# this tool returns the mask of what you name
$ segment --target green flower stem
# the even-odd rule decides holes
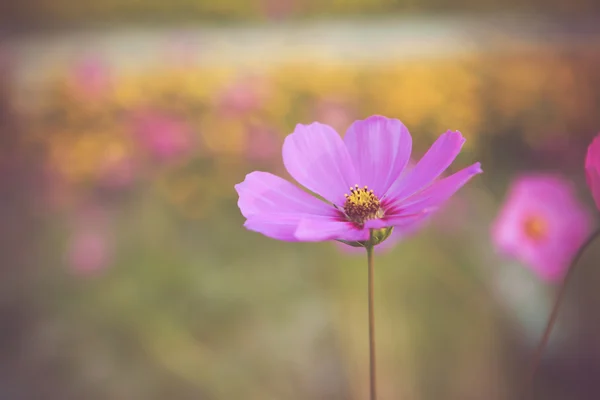
[[[365,246],[367,251],[368,265],[368,298],[369,330],[369,344],[370,378],[370,400],[376,400],[377,397],[376,392],[376,359],[375,354],[374,309],[374,259],[373,255],[374,251],[373,238],[374,233],[371,229],[369,243]]]
[[[575,268],[585,251],[600,234],[600,229],[596,231],[584,242],[575,255],[572,260],[566,275],[560,287],[545,329],[534,353],[532,359],[529,373],[525,384],[522,398],[528,398],[532,393],[534,377],[538,369],[541,357],[549,339],[557,318],[560,305],[562,304],[570,278],[574,275]]]

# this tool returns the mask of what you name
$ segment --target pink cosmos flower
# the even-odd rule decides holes
[[[182,121],[170,116],[157,112],[146,110],[135,113],[133,120],[133,132],[147,150],[156,158],[161,161],[166,161],[183,155],[189,151],[192,146],[192,133],[190,127]]]
[[[324,98],[317,101],[314,108],[315,119],[321,121],[337,130],[345,127],[351,124],[355,111],[353,106],[349,102],[333,98]]]
[[[285,139],[283,146],[283,158],[286,169],[296,181],[325,200],[320,200],[281,178],[269,173],[256,171],[248,174],[243,182],[235,186],[239,198],[238,205],[246,220],[244,227],[275,239],[290,241],[320,241],[329,240],[368,241],[370,230],[391,227],[405,228],[420,221],[441,205],[471,178],[482,171],[479,162],[435,183],[436,178],[453,162],[465,141],[460,132],[451,130],[443,134],[410,172],[400,177],[410,158],[412,147],[412,139],[407,129],[399,120],[376,116],[355,122],[350,126],[343,140],[333,128],[323,124],[297,125],[294,132]]]
[[[85,208],[76,214],[72,230],[71,235],[68,241],[66,252],[67,261],[70,267],[77,273],[87,275],[95,273],[109,266],[113,260],[114,252],[114,244],[111,238],[111,219],[106,210],[96,206],[85,207]]]
[[[267,82],[264,77],[258,76],[246,76],[239,78],[229,85],[224,88],[218,95],[216,99],[217,111],[227,117],[244,115],[255,111],[260,108],[266,99],[269,89]]]
[[[594,139],[588,148],[585,164],[587,183],[592,193],[596,205],[600,210],[600,133]]]
[[[111,256],[111,250],[106,235],[102,231],[86,230],[76,233],[73,237],[69,245],[69,251],[68,256],[70,265],[77,273],[90,274],[105,268],[110,262]]]
[[[557,175],[526,175],[519,178],[512,184],[506,201],[492,228],[493,241],[500,251],[515,258],[531,267],[542,279],[549,281],[559,281],[565,274],[571,259],[590,233],[590,216],[588,212],[577,199],[570,181],[558,176]]]
[[[379,245],[375,247],[375,252],[386,252],[390,250],[403,240],[415,234],[428,222],[428,218],[423,218],[423,219],[411,225],[406,226],[402,229],[398,228],[394,229],[388,238]],[[340,242],[335,242],[335,244],[343,253],[352,254],[364,254],[364,247],[357,247]],[[403,170],[399,177],[399,179],[405,175],[414,168],[415,162],[411,159]]]
[[[76,92],[86,100],[95,99],[105,95],[110,89],[112,85],[112,78],[109,67],[101,59],[94,57],[90,57],[84,59],[76,64],[72,72],[71,79],[71,83]]]

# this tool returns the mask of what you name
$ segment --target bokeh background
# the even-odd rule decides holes
[[[557,289],[520,264],[497,255],[489,231],[511,180],[525,171],[559,171],[578,185],[582,202],[594,209],[585,185],[583,163],[586,146],[600,128],[600,23],[598,2],[590,0],[517,1],[361,0],[221,0],[130,1],[21,0],[0,5],[0,399],[145,399],[265,400],[270,399],[366,399],[368,386],[366,256],[330,243],[280,243],[245,230],[233,186],[256,168],[284,175],[280,144],[296,123],[325,122],[343,133],[352,121],[377,113],[403,120],[413,135],[416,159],[446,129],[458,129],[469,139],[453,170],[481,160],[485,172],[460,191],[423,229],[376,256],[376,308],[380,398],[401,400],[468,399],[504,400],[516,398]],[[538,399],[600,399],[600,342],[598,246],[589,250],[575,278],[535,384]]]

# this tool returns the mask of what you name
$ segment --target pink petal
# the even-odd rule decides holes
[[[340,206],[345,202],[344,193],[348,193],[349,187],[358,183],[358,177],[347,149],[340,136],[329,126],[318,123],[307,125],[297,124],[295,131],[286,138],[283,147],[283,160],[286,168],[295,180],[313,192],[318,194],[329,201]]]
[[[426,189],[415,195],[403,201],[398,202],[391,205],[392,209],[396,209],[391,213],[407,214],[411,214],[420,212],[429,208],[436,208],[440,206],[459,190],[465,184],[474,176],[483,172],[481,168],[481,164],[478,162],[454,174],[435,183]]]
[[[600,135],[597,135],[589,146],[585,162],[585,166],[587,183],[592,193],[595,202],[598,209],[600,209]]]
[[[89,273],[100,270],[110,265],[112,260],[114,251],[113,246],[107,233],[100,230],[87,229],[81,232],[76,232],[76,235],[70,240],[68,252],[68,256],[71,267],[80,272],[85,273]]]
[[[373,116],[366,119],[354,122],[347,131],[344,140],[354,164],[360,177],[359,186],[367,185],[371,189],[379,196],[383,196],[400,175],[409,160],[412,148],[412,139],[406,127],[398,119],[391,119],[381,116]]]
[[[387,217],[383,220],[381,220],[387,227],[392,226],[396,229],[405,229],[409,230],[416,229],[417,225],[425,222],[430,215],[435,209],[428,209],[414,214],[410,214],[394,215]]]
[[[318,221],[323,220],[330,220],[330,217],[296,214],[265,214],[263,215],[255,215],[248,218],[244,225],[249,230],[257,232],[274,239],[292,242],[307,241],[312,241],[296,237],[295,233],[301,221],[312,220]]]
[[[338,220],[334,218],[312,218],[308,217],[301,220],[295,233],[296,238],[300,241],[315,242],[319,241],[334,240],[359,241],[368,240],[369,236],[369,231],[367,228],[359,229],[353,224],[349,222]]]
[[[465,141],[465,139],[459,131],[447,131],[445,134],[441,135],[417,164],[412,171],[393,185],[385,198],[401,200],[423,189],[428,186],[445,171],[454,160],[459,153]]]
[[[234,186],[239,196],[238,205],[242,213],[247,219],[245,226],[249,229],[279,240],[297,241],[294,234],[299,222],[303,218],[333,218],[338,215],[333,207],[301,190],[289,182],[270,173],[256,171],[248,174],[243,182]]]
[[[248,218],[253,215],[268,214],[306,214],[323,215],[327,216],[336,215],[333,207],[311,195],[303,191],[291,183],[279,177],[267,172],[256,171],[246,175],[245,180],[241,183],[234,186],[239,196],[238,205],[243,215]]]

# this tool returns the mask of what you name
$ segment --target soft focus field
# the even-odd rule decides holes
[[[113,34],[108,27],[95,33],[13,36],[0,51],[0,324],[0,399],[257,399],[366,399],[368,387],[366,255],[333,243],[281,243],[245,230],[233,186],[255,169],[286,175],[281,159],[281,142],[297,123],[325,122],[342,132],[354,121],[376,113],[403,120],[413,137],[417,157],[446,129],[459,129],[469,141],[451,171],[481,160],[484,172],[458,193],[422,230],[376,256],[376,309],[380,397],[384,399],[516,399],[531,353],[545,322],[556,289],[519,264],[498,256],[490,239],[490,227],[510,181],[524,171],[552,171],[564,174],[577,184],[583,202],[594,208],[585,186],[583,163],[586,146],[600,128],[600,33],[572,34],[578,24],[552,25],[537,38],[535,28],[516,33],[523,22],[477,27],[480,40],[474,48],[461,30],[450,22],[447,34],[431,20],[405,28],[385,20],[390,33],[375,34],[377,45],[345,39],[335,32],[362,34],[359,19],[320,40],[309,27],[262,24],[258,34],[228,26],[207,37],[191,29],[174,41],[155,40],[161,35]],[[600,249],[585,255],[537,380],[538,399],[600,399],[600,321],[597,316],[599,272],[593,263]],[[56,6],[57,22],[71,19]],[[15,15],[35,22],[26,9]],[[268,36],[292,41],[261,42]],[[243,46],[258,50],[244,57]],[[334,52],[326,52],[330,43],[339,43]],[[324,21],[317,32],[328,32]],[[314,49],[297,45],[313,42]]]

